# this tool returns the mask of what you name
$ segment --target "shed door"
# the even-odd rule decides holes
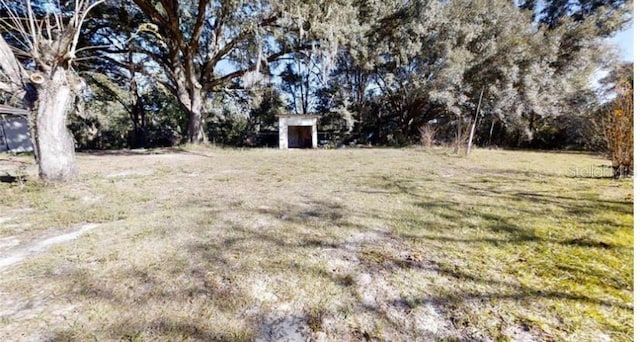
[[[288,148],[312,148],[312,126],[288,126]]]

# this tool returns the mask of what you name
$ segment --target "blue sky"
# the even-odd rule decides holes
[[[613,42],[620,48],[621,58],[625,61],[633,61],[633,25],[629,25],[629,27],[625,30],[620,32],[613,37]]]

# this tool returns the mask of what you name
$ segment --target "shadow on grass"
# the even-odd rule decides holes
[[[479,181],[474,179],[464,182],[443,178],[433,181],[428,179],[381,176],[372,178],[373,189],[362,190],[363,193],[385,192],[391,195],[400,195],[409,196],[417,201],[416,205],[428,210],[431,206],[445,207],[452,212],[450,219],[460,219],[458,208],[472,205],[503,210],[512,210],[520,213],[537,216],[541,215],[548,216],[551,210],[560,209],[567,215],[580,217],[582,223],[609,223],[613,229],[620,228],[615,222],[592,222],[590,216],[606,213],[613,213],[619,215],[633,215],[633,201],[618,201],[597,198],[595,194],[589,193],[588,189],[581,191],[576,191],[574,197],[567,196],[564,191],[545,184],[545,180],[527,176],[531,172],[525,172],[506,170],[493,171],[489,174],[484,174]],[[441,197],[452,198],[464,196],[466,203],[431,198],[433,190],[427,188],[420,191],[420,186],[426,187],[430,183],[434,184]],[[542,190],[538,191],[529,190],[532,182],[538,184]],[[596,188],[602,184],[592,184]]]
[[[533,229],[527,225],[525,217],[530,216],[535,217],[539,215],[544,215],[544,210],[534,210],[520,209],[508,215],[491,214],[492,211],[498,211],[504,208],[498,205],[488,204],[480,205],[476,204],[472,207],[466,208],[457,203],[450,201],[433,201],[429,202],[418,202],[414,205],[429,212],[429,216],[434,216],[441,220],[431,220],[425,219],[419,220],[414,224],[425,228],[419,230],[421,234],[403,234],[403,238],[416,239],[427,239],[444,241],[474,243],[491,243],[497,246],[503,244],[552,243],[567,246],[610,249],[633,249],[631,247],[609,242],[599,241],[581,236],[573,238],[553,238],[548,235],[542,236]],[[449,229],[458,225],[466,218],[473,218],[479,220],[479,228],[487,232],[497,233],[500,237],[466,238],[452,237],[446,234]],[[596,221],[592,220],[588,223],[599,225],[605,223],[609,225],[610,229],[619,229],[619,225],[613,222],[600,220]],[[574,211],[574,207],[568,206],[566,212],[572,215],[583,215],[585,209]],[[626,207],[620,210],[626,213]],[[442,225],[442,220],[449,224]]]
[[[49,340],[57,341],[105,339],[112,340],[147,340],[149,336],[167,338],[171,340],[236,341],[251,341],[255,336],[252,330],[241,326],[210,329],[207,325],[208,321],[198,309],[205,308],[206,312],[231,313],[241,312],[245,308],[250,306],[251,299],[239,286],[235,286],[232,277],[212,275],[207,269],[196,267],[171,267],[172,260],[164,260],[165,266],[162,270],[137,269],[133,266],[122,268],[105,279],[97,276],[86,269],[75,269],[57,281],[66,282],[69,288],[65,291],[71,298],[80,299],[92,310],[106,310],[113,315],[93,329],[85,326],[82,321],[71,324],[68,328],[55,330]]]
[[[478,243],[489,243],[496,246],[546,245],[550,243],[565,247],[612,250],[622,246],[585,239],[553,239],[535,234],[520,217],[545,215],[549,206],[562,208],[562,213],[571,213],[576,207],[597,210],[613,210],[622,214],[631,214],[629,203],[514,190],[504,191],[450,182],[450,195],[459,192],[466,196],[488,197],[484,204],[457,203],[453,200],[432,200],[429,195],[417,191],[412,181],[387,177],[382,179],[384,192],[390,196],[406,195],[420,215],[408,218],[400,211],[388,220],[378,210],[360,212],[345,204],[319,200],[308,200],[303,203],[271,203],[269,207],[247,208],[242,204],[215,205],[197,202],[190,203],[205,209],[200,220],[212,230],[212,235],[191,241],[183,247],[189,258],[178,263],[167,256],[162,257],[159,268],[141,270],[129,265],[104,280],[81,268],[57,280],[67,285],[66,293],[83,298],[88,304],[98,300],[123,313],[135,306],[145,316],[132,321],[126,317],[113,317],[96,332],[112,339],[131,339],[148,334],[176,339],[215,340],[251,340],[259,336],[273,341],[271,317],[281,315],[279,319],[300,320],[300,312],[276,313],[275,305],[259,304],[255,294],[246,289],[261,277],[284,282],[282,289],[296,292],[296,282],[312,282],[320,289],[335,285],[349,295],[341,299],[352,316],[368,311],[390,329],[401,333],[407,327],[387,312],[390,307],[406,315],[420,306],[435,304],[447,316],[471,302],[528,302],[546,299],[584,303],[633,311],[632,305],[588,295],[522,284],[509,277],[498,280],[482,274],[482,270],[465,269],[431,257],[428,248],[476,248]],[[356,275],[366,274],[372,278],[387,279],[415,272],[424,279],[446,278],[450,287],[440,287],[437,292],[411,299],[391,294],[385,299],[388,309],[363,300]],[[483,237],[454,237],[447,231],[471,217],[477,219],[488,234]],[[320,256],[354,255],[352,269],[346,274],[330,269]],[[378,231],[353,222],[372,217],[390,226],[407,225],[405,230]],[[206,324],[216,314],[231,315],[237,328],[219,328]],[[496,211],[501,208],[499,203],[492,203],[491,197],[515,204],[533,202],[537,207],[524,207],[505,214]],[[79,326],[57,331],[57,340],[90,337]],[[224,220],[210,224],[204,223],[224,212],[236,212],[243,222]],[[625,280],[593,273],[611,285],[628,290]],[[425,259],[402,255],[416,244],[424,248]],[[470,341],[475,322],[468,328],[456,326],[461,330],[452,334]],[[352,233],[368,234],[366,239],[355,243],[346,236]],[[374,339],[374,331],[362,331],[358,336]],[[341,317],[345,314],[327,309],[326,315]],[[160,311],[157,305],[165,305],[177,311]],[[262,226],[252,224],[260,218],[269,218]],[[580,270],[567,267],[563,271],[574,274]],[[424,243],[431,241],[456,244],[438,245]],[[487,290],[473,291],[476,284]],[[482,336],[492,338],[491,334],[483,331]],[[312,304],[305,302],[299,304],[305,308]],[[108,283],[108,279],[118,279],[117,283]],[[405,283],[409,288],[418,284]]]
[[[275,308],[263,308],[253,293],[246,292],[255,279],[268,275],[277,277],[294,276],[291,280],[308,279],[321,283],[329,282],[346,289],[354,284],[350,275],[341,275],[308,260],[308,255],[328,249],[337,250],[344,247],[329,237],[301,227],[319,220],[322,224],[342,225],[346,208],[336,203],[313,201],[303,207],[287,205],[287,209],[251,209],[248,214],[267,216],[292,227],[295,239],[281,237],[275,230],[264,231],[262,227],[255,227],[224,222],[216,227],[216,237],[201,241],[195,240],[184,247],[188,260],[173,260],[163,255],[155,267],[142,268],[132,265],[122,267],[105,276],[98,276],[99,271],[75,267],[49,281],[63,283],[70,298],[78,298],[92,309],[98,307],[116,314],[95,331],[80,324],[55,331],[51,341],[99,339],[132,340],[150,338],[228,341],[253,340],[260,335],[267,340],[279,340],[271,329]],[[207,316],[215,320],[216,314],[236,317],[229,327],[217,328],[201,316]],[[241,207],[230,204],[230,208],[207,209],[202,218],[203,222],[217,210],[243,211]],[[137,318],[125,314],[134,308],[140,314]],[[299,313],[291,313],[292,317],[299,321]],[[287,256],[279,255],[287,251]],[[287,316],[277,318],[287,320]]]
[[[526,286],[513,282],[500,281],[472,273],[458,267],[451,267],[447,265],[438,265],[439,272],[449,277],[477,284],[484,284],[499,288],[504,287],[508,288],[510,293],[475,293],[471,292],[465,293],[455,293],[448,295],[428,299],[444,304],[450,305],[473,299],[508,299],[519,300],[552,299],[567,300],[579,302],[585,302],[610,307],[615,307],[632,311],[634,305],[582,295],[561,291],[553,291],[541,288]]]
[[[77,153],[93,156],[138,156],[153,155],[176,154],[187,154],[210,158],[212,156],[202,153],[196,152],[180,146],[174,146],[176,147],[171,147],[151,148],[147,149],[143,148],[139,149],[128,149],[106,150],[82,150]]]
[[[445,177],[429,184],[421,182],[419,178],[405,178],[401,176],[372,177],[373,190],[380,189],[396,196],[404,197],[423,212],[408,209],[405,213],[399,213],[393,225],[403,227],[399,233],[402,239],[422,246],[427,241],[443,248],[449,247],[456,250],[471,250],[493,246],[516,253],[523,248],[532,253],[540,249],[552,254],[543,256],[551,262],[547,265],[521,265],[536,277],[565,277],[575,280],[573,285],[582,286],[581,281],[593,282],[602,290],[616,289],[626,293],[632,290],[626,271],[602,272],[600,268],[568,267],[565,263],[586,263],[590,254],[594,258],[587,263],[603,263],[604,269],[615,267],[609,260],[618,260],[626,265],[625,259],[633,248],[627,241],[616,240],[618,231],[633,229],[627,220],[633,215],[633,201],[625,201],[602,199],[589,186],[595,187],[602,186],[601,181],[594,184],[576,184],[573,197],[568,195],[566,186],[546,185],[545,181],[554,180],[548,176],[505,170],[495,173],[489,173],[465,182]],[[623,309],[628,311],[634,308],[628,304],[605,299],[580,291],[566,291],[559,287],[546,288],[519,284],[511,292],[503,291],[480,293],[454,293],[442,297],[440,303],[466,299],[501,300],[548,299],[569,301]],[[443,274],[456,279],[462,279],[471,283],[484,281],[458,271],[444,270]],[[485,256],[477,256],[486,262],[491,263]],[[532,190],[531,182],[537,183]],[[498,283],[492,285],[512,286]],[[615,221],[611,216],[621,218]],[[559,179],[564,176],[553,175]]]
[[[17,176],[13,176],[9,174],[4,174],[6,175],[0,175],[0,183],[7,183],[11,184],[12,183],[22,183],[26,181],[25,177]]]

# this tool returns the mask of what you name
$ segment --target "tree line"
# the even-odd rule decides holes
[[[74,148],[148,147],[211,142],[237,146],[268,144],[278,114],[318,114],[328,143],[385,145],[448,144],[459,152],[473,145],[545,148],[613,149],[614,126],[629,126],[624,120],[611,120],[609,114],[621,105],[623,82],[632,89],[632,80],[606,41],[631,20],[631,2],[623,0],[413,0],[363,0],[335,1],[251,0],[237,1],[213,0],[0,0],[0,65],[3,71],[0,83],[4,104],[27,108],[32,112],[30,119],[41,177],[50,181],[74,176]],[[611,72],[595,87],[597,72]]]

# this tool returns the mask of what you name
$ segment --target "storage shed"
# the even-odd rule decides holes
[[[318,115],[283,115],[278,116],[279,122],[279,145],[280,149],[297,148],[317,148],[318,143],[317,134],[317,123]]]
[[[33,151],[33,147],[30,135],[27,117],[28,112],[24,110],[10,107],[4,105],[0,105],[0,152],[29,152]]]

